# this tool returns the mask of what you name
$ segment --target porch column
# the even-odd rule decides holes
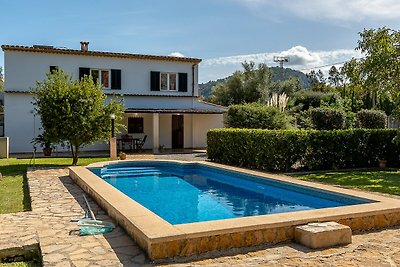
[[[159,153],[159,113],[153,113],[153,153]]]

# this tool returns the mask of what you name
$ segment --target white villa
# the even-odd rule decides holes
[[[157,151],[160,146],[166,148],[200,148],[206,146],[206,134],[209,129],[224,127],[223,117],[226,109],[219,106],[204,102],[198,99],[198,65],[202,60],[194,58],[119,53],[90,51],[88,42],[81,42],[81,50],[75,50],[41,45],[27,46],[1,45],[4,55],[5,87],[4,98],[4,120],[5,136],[9,136],[11,153],[31,152],[33,147],[31,143],[32,138],[40,133],[40,118],[34,113],[33,96],[29,91],[36,85],[36,81],[44,80],[48,72],[55,68],[60,68],[72,74],[73,78],[78,79],[84,75],[92,75],[102,85],[104,93],[110,98],[117,96],[124,99],[125,108],[124,121],[127,127],[127,134],[135,138],[142,138],[147,134],[147,139],[144,145],[144,149],[153,149]],[[108,150],[108,143],[99,144],[84,148],[88,150]]]

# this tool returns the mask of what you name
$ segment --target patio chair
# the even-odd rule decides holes
[[[147,137],[147,135],[145,135],[143,139],[138,141],[136,144],[136,150],[138,151],[142,151],[142,152],[144,151],[143,146],[145,144]]]
[[[122,145],[122,150],[132,150],[134,148],[133,145],[132,138],[127,134],[125,135],[123,135],[121,139]]]

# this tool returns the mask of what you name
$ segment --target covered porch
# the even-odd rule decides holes
[[[224,127],[224,116],[225,110],[221,109],[216,109],[212,110],[208,109],[140,109],[128,108],[125,112],[123,122],[126,126],[126,131],[122,132],[117,138],[121,140],[128,137],[136,141],[146,139],[141,150],[151,150],[155,153],[171,150],[200,149],[207,147],[207,140],[206,136],[209,129]],[[125,149],[120,146],[120,151]]]

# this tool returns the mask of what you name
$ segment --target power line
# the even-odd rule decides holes
[[[324,65],[313,67],[301,69],[298,69],[298,71],[304,71],[309,70],[318,69],[331,66],[342,64],[349,62],[349,60],[346,61],[338,62]],[[359,60],[363,58],[363,57],[359,58],[355,58],[355,60]]]

